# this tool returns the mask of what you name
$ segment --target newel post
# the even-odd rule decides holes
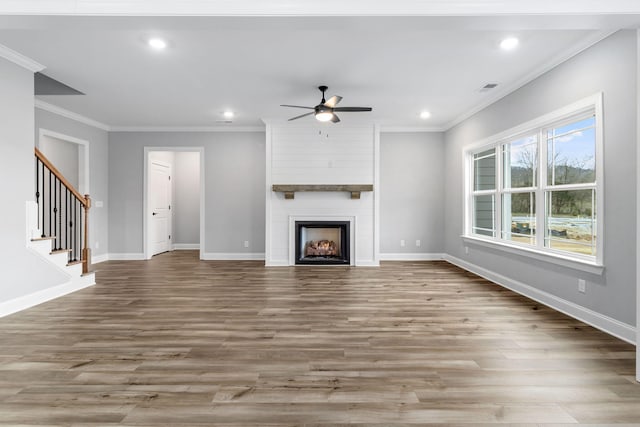
[[[91,250],[89,246],[89,211],[91,207],[91,200],[89,195],[85,193],[85,201],[84,208],[85,212],[84,231],[84,239],[82,253],[82,268],[83,274],[88,273],[91,262]]]

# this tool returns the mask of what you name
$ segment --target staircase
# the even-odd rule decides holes
[[[35,153],[35,175],[36,181],[35,203],[28,205],[28,229],[30,234],[27,245],[32,251],[40,255],[67,275],[70,279],[64,286],[71,291],[95,284],[95,273],[90,271],[91,255],[88,243],[88,222],[91,203],[89,195],[82,195],[69,183],[55,166],[36,148]]]

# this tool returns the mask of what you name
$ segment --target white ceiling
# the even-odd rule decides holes
[[[637,27],[639,15],[523,15],[473,17],[395,16],[217,17],[0,16],[0,43],[46,66],[44,73],[83,92],[86,96],[41,96],[41,100],[103,123],[115,129],[166,127],[260,126],[263,119],[283,120],[306,111],[280,107],[282,103],[313,106],[321,100],[317,85],[329,85],[328,95],[343,95],[341,106],[373,106],[372,113],[341,113],[343,123],[365,120],[377,122],[386,127],[447,128],[619,28]],[[498,42],[511,34],[521,40],[519,48],[511,52],[500,51]],[[161,52],[151,50],[145,43],[150,36],[166,38],[170,46]],[[237,114],[232,124],[217,124],[226,108]],[[479,91],[487,82],[500,84],[492,91]],[[430,120],[419,119],[421,109],[433,113]]]

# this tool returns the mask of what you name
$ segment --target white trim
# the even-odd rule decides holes
[[[172,246],[172,250],[199,250],[200,248],[200,244],[198,243],[193,243],[189,244],[173,244]]]
[[[368,259],[364,260],[356,260],[355,266],[358,267],[380,267],[380,263],[379,260],[373,260]]]
[[[504,87],[499,86],[499,91],[495,92],[489,97],[485,99],[480,103],[458,116],[444,126],[445,131],[449,130],[479,112],[503,98],[511,94],[522,87],[577,55],[613,34],[619,30],[603,30],[581,40],[575,45],[549,60],[520,79]]]
[[[215,252],[213,253],[205,253],[201,256],[201,260],[206,260],[210,261],[217,260],[227,260],[231,261],[240,260],[252,260],[265,261],[265,253],[227,253]]]
[[[20,53],[13,50],[5,46],[0,44],[0,57],[5,59],[34,73],[39,72],[45,69],[45,66]]]
[[[447,254],[445,260],[459,267],[478,275],[499,285],[543,304],[555,310],[568,315],[629,343],[635,344],[636,334],[636,328],[632,326],[574,303],[533,287],[521,282],[509,278],[497,273]]]
[[[636,323],[637,327],[636,331],[637,335],[636,339],[636,343],[640,343],[640,268],[637,267],[640,266],[640,226],[636,232]],[[636,147],[640,147],[640,89],[640,72],[636,71],[636,111],[637,115],[636,124]],[[637,219],[636,224],[640,224],[640,149],[636,149],[636,181],[637,185],[636,196],[636,215]],[[640,30],[637,30],[636,38],[637,60],[637,66],[636,70],[640,70]],[[636,381],[640,382],[640,352],[636,347]]]
[[[91,259],[92,265],[94,264],[98,264],[104,262],[109,261],[109,255],[108,253],[106,254],[98,255],[96,256],[92,255]]]
[[[431,261],[444,260],[445,254],[443,253],[380,253],[380,261]]]
[[[217,126],[111,126],[109,130],[112,132],[265,132],[265,127],[261,126],[237,126],[233,127]]]
[[[93,283],[80,280],[78,281],[71,280],[66,283],[42,290],[1,303],[0,304],[0,318],[29,308],[85,288],[93,285]]]
[[[143,162],[143,230],[143,234],[142,238],[144,259],[150,259],[147,237],[147,222],[148,200],[148,166],[150,153],[156,151],[183,152],[198,152],[200,159],[200,224],[199,237],[200,241],[199,246],[199,259],[203,259],[205,243],[205,151],[204,147],[189,147],[169,146],[167,147],[144,147]]]
[[[71,143],[79,145],[79,152],[78,152],[80,164],[78,169],[79,173],[77,191],[84,195],[91,194],[90,179],[90,141],[81,139],[39,127],[38,148],[41,148],[41,141],[43,137],[49,137],[59,139]]]
[[[79,114],[54,105],[43,101],[39,99],[34,99],[34,106],[39,109],[82,123],[86,125],[100,129],[105,131],[109,131],[111,130],[110,126],[95,120]]]
[[[375,265],[379,265],[380,257],[380,188],[381,190],[380,181],[380,126],[376,124],[374,127],[374,163],[373,167],[374,175],[374,190],[373,195],[374,199],[373,216],[374,221],[373,234],[373,262]],[[355,247],[355,240],[352,247]]]
[[[265,171],[265,252],[269,258],[265,260],[265,266],[272,266],[289,265],[288,261],[273,260],[273,251],[271,247],[272,241],[271,235],[272,201],[272,166],[272,125],[270,121],[265,121],[266,126],[265,139],[265,156],[266,160]]]
[[[463,235],[461,237],[465,244],[474,244],[480,246],[496,249],[509,253],[558,265],[576,270],[599,275],[603,274],[605,267],[587,260],[582,260],[569,256],[567,256],[563,253],[556,253],[549,249],[548,251],[542,251],[533,246],[520,245],[503,241],[491,240],[476,236]]]
[[[527,2],[508,0],[458,0],[436,1],[414,0],[397,0],[393,2],[372,2],[368,0],[326,0],[322,2],[293,2],[286,0],[274,0],[267,2],[260,0],[213,1],[191,0],[172,1],[144,0],[130,1],[40,0],[1,1],[0,14],[96,15],[151,15],[155,16],[180,15],[249,16],[454,16],[471,16],[475,15],[500,16],[504,15],[575,14],[579,15],[598,14],[636,14],[640,12],[637,2],[633,0],[588,1],[580,0],[539,0],[535,2]]]
[[[111,261],[123,261],[146,260],[144,253],[109,253],[107,258]]]
[[[449,128],[441,126],[439,127],[417,126],[390,126],[380,125],[380,133],[405,133],[434,132],[432,133],[441,132],[446,132]]]
[[[265,258],[265,267],[291,267],[289,264],[288,260],[286,261],[281,260],[271,261],[267,261]]]

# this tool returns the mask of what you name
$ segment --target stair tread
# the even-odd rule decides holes
[[[60,249],[58,250],[54,250],[49,253],[52,254],[64,253],[68,253],[71,252],[71,249]]]
[[[82,260],[79,260],[75,261],[71,261],[67,263],[67,266],[77,265],[78,264],[82,264]]]
[[[55,236],[44,236],[46,237],[41,237],[31,238],[31,241],[37,241],[54,240],[55,238]]]

